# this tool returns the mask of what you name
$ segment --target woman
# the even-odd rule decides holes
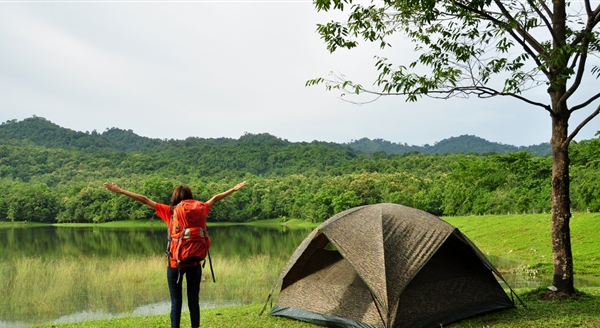
[[[200,327],[199,293],[200,291],[200,284],[202,272],[201,263],[192,263],[178,268],[175,260],[170,258],[167,269],[167,277],[171,300],[171,309],[170,316],[172,328],[180,328],[180,322],[182,303],[182,282],[181,276],[186,275],[188,304],[190,312],[191,327]],[[172,195],[170,206],[156,202],[143,195],[137,194],[124,189],[113,183],[103,183],[108,190],[116,193],[125,195],[146,205],[154,209],[157,215],[166,222],[168,227],[170,222],[173,208],[182,201],[188,199],[194,199],[191,191],[188,186],[182,185],[176,187]],[[240,183],[228,190],[213,196],[205,204],[206,211],[204,215],[207,215],[212,205],[242,188],[246,183],[246,181]]]

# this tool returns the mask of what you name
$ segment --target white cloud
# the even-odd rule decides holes
[[[315,32],[316,25],[341,16],[315,12],[311,2],[232,2],[205,1],[201,2],[173,2],[0,3],[0,120],[21,119],[37,114],[63,126],[81,131],[102,130],[113,126],[132,130],[141,135],[160,138],[211,137],[238,137],[245,132],[258,133],[266,132],[293,141],[317,140],[343,142],[366,137],[420,145],[463,134],[472,134],[494,141],[518,145],[527,145],[549,141],[550,123],[548,114],[510,99],[436,101],[429,99],[407,104],[401,97],[388,97],[359,107],[340,100],[338,92],[326,92],[322,86],[304,87],[306,80],[337,71],[367,86],[376,77],[374,55],[388,56],[395,62],[414,56],[412,45],[402,42],[383,52],[375,45],[364,44],[357,49],[330,54]],[[580,138],[591,138],[600,127],[599,120],[594,120],[582,133]]]

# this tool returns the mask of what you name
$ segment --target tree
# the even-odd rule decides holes
[[[436,98],[469,97],[489,98],[501,96],[510,97],[543,110],[551,115],[552,179],[552,241],[554,276],[554,284],[558,291],[570,294],[574,293],[573,278],[573,264],[570,241],[569,144],[585,124],[599,114],[600,106],[588,108],[600,97],[600,93],[583,94],[582,81],[588,77],[598,78],[600,67],[591,63],[590,57],[597,55],[599,48],[597,25],[600,20],[600,5],[593,9],[591,0],[572,2],[561,0],[420,0],[385,0],[356,5],[352,0],[314,0],[317,11],[348,10],[347,21],[319,24],[317,30],[331,52],[339,48],[351,49],[358,46],[358,40],[377,42],[382,48],[389,47],[393,35],[397,33],[405,35],[416,45],[417,59],[405,65],[395,66],[385,58],[378,58],[375,65],[379,74],[374,84],[375,89],[368,89],[339,75],[329,79],[319,78],[307,81],[307,85],[325,83],[327,90],[336,89],[346,92],[405,96],[408,101],[415,101],[424,96]],[[589,110],[588,114],[571,132],[568,128],[570,118],[574,111]],[[549,97],[547,102],[537,101],[528,91],[537,86],[545,86]],[[567,101],[580,102],[570,106]]]

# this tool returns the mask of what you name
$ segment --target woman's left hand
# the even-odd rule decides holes
[[[117,193],[121,193],[122,189],[115,183],[104,183],[104,187],[105,186],[107,190]]]

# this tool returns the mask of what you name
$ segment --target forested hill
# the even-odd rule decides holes
[[[189,138],[182,140],[164,140],[141,137],[132,132],[113,128],[101,133],[78,132],[60,127],[42,118],[34,117],[18,122],[13,120],[0,125],[0,178],[7,177],[28,181],[33,177],[52,173],[50,184],[63,180],[71,180],[74,172],[81,175],[124,176],[135,174],[161,174],[167,176],[181,176],[193,172],[198,176],[210,176],[214,178],[237,176],[248,173],[260,176],[267,175],[271,176],[323,172],[340,173],[339,169],[353,170],[347,166],[349,161],[360,155],[346,145],[314,141],[310,143],[292,143],[268,134],[246,134],[238,139],[220,138],[215,139]]]
[[[365,138],[353,141],[347,144],[353,149],[369,153],[374,153],[380,151],[390,154],[401,154],[411,152],[418,152],[426,154],[468,153],[476,153],[480,154],[493,153],[506,153],[526,150],[537,155],[543,156],[551,154],[551,148],[549,143],[543,143],[538,145],[524,146],[517,147],[517,146],[491,142],[479,137],[470,135],[463,135],[458,137],[451,137],[438,142],[433,145],[427,144],[423,146],[411,146],[407,144],[395,143],[381,139],[376,139],[372,140]]]
[[[131,130],[123,130],[115,128],[108,129],[104,133],[99,134],[95,131],[84,133],[61,127],[41,117],[34,117],[25,119],[22,121],[12,120],[4,122],[0,125],[0,140],[4,143],[32,143],[36,145],[51,148],[86,150],[109,149],[123,151],[135,151],[149,148],[157,146],[161,144],[161,140],[142,137],[137,135]]]
[[[477,148],[476,142],[483,144],[480,138],[468,136],[447,139],[433,145],[443,154],[426,154],[421,148],[408,148],[404,154],[387,154],[381,150],[355,150],[348,144],[320,142],[290,142],[268,134],[247,134],[239,138],[164,140],[141,137],[132,131],[112,128],[102,132],[79,132],[63,128],[42,118],[34,117],[19,121],[9,121],[0,125],[0,221],[85,222],[149,219],[155,216],[150,208],[128,198],[106,191],[102,183],[113,182],[163,203],[168,203],[174,187],[182,183],[190,185],[197,199],[205,200],[243,180],[249,182],[240,192],[212,208],[208,218],[212,221],[234,221],[238,222],[283,217],[320,221],[354,206],[378,203],[395,203],[413,207],[438,215],[448,215],[550,212],[552,158],[523,151],[491,154],[489,148]],[[600,211],[600,137],[574,143],[570,145],[571,206],[577,210]]]
[[[224,138],[208,139],[191,137],[185,140],[163,140],[144,137],[137,135],[131,130],[124,130],[116,128],[111,128],[101,133],[95,131],[89,132],[80,132],[61,127],[43,118],[34,116],[21,121],[13,120],[5,122],[0,125],[0,142],[5,143],[33,144],[41,147],[82,150],[88,153],[105,150],[131,152],[152,150],[156,151],[165,150],[175,145],[196,146],[202,145],[209,146],[233,145],[243,143],[261,144],[278,147],[284,147],[294,143],[276,137],[268,134],[246,134],[238,139]],[[372,140],[364,138],[342,145],[333,143],[321,142],[312,142],[333,150],[350,149],[360,152],[371,153],[384,152],[388,154],[402,154],[412,152],[417,152],[425,154],[474,153],[482,154],[491,153],[506,153],[526,150],[534,154],[542,156],[551,154],[550,144],[546,143],[526,147],[522,147],[491,142],[476,136],[463,135],[442,140],[432,145],[417,146],[392,142],[381,139]]]

